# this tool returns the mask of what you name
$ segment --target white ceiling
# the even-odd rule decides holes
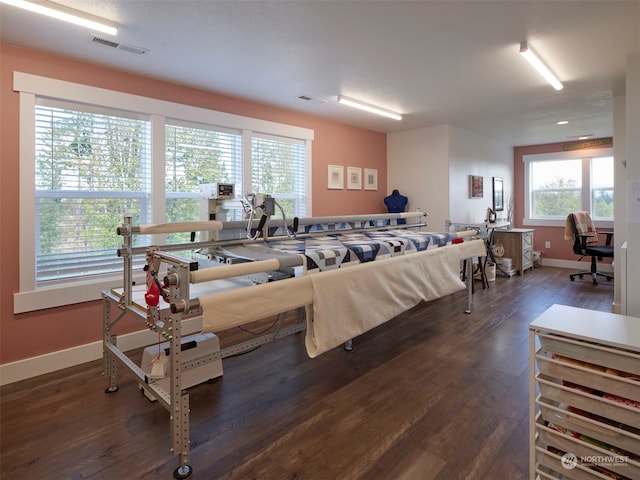
[[[0,38],[2,42],[61,55],[211,91],[304,112],[379,131],[391,132],[444,124],[455,125],[513,146],[565,141],[587,133],[599,137],[612,135],[612,99],[625,93],[626,54],[640,51],[640,1],[505,0],[501,1],[297,0],[293,1],[141,0],[58,0],[61,4],[118,22],[118,36],[104,38],[150,50],[143,55],[93,44],[90,31],[4,5],[0,7]],[[520,41],[528,41],[564,83],[564,89],[556,92],[518,54]],[[339,93],[402,113],[403,121],[386,119],[336,104]],[[319,101],[304,101],[297,98],[302,93]],[[557,126],[557,120],[569,120],[569,125]]]

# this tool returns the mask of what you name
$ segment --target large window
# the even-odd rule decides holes
[[[182,105],[24,74],[15,73],[13,89],[20,92],[20,292],[14,296],[14,313],[100,298],[103,287],[119,285],[122,262],[115,253],[123,242],[116,231],[126,215],[131,217],[134,225],[203,219],[201,185],[221,182],[235,184],[236,197],[248,192],[272,194],[285,210],[287,216],[304,216],[310,210],[309,179],[312,130]],[[185,242],[187,237],[172,234],[161,239],[163,243]],[[158,238],[139,237],[142,242],[158,243]]]
[[[34,221],[36,234],[36,284],[42,284],[51,281],[112,272],[118,268],[113,255],[122,242],[115,232],[125,214],[133,215],[137,223],[149,221],[150,164],[149,149],[149,122],[113,114],[95,113],[77,108],[60,108],[43,104],[35,107],[35,193],[36,197]]]
[[[613,222],[614,183],[614,164],[610,149],[589,151],[589,155],[580,154],[576,152],[525,156],[525,184],[526,188],[525,205],[525,224],[536,225],[556,225],[564,221],[569,213],[577,211],[588,211],[596,222]]]

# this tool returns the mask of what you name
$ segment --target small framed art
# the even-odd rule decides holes
[[[347,173],[348,179],[347,184],[347,188],[351,190],[360,190],[362,187],[362,169],[358,167],[347,167]]]
[[[504,194],[503,177],[493,177],[493,211],[504,211]]]
[[[328,189],[344,189],[344,167],[335,165],[328,165]]]
[[[365,168],[364,171],[364,190],[378,190],[378,174],[377,169],[373,169]]]
[[[483,198],[483,176],[469,175],[469,194],[470,198]]]

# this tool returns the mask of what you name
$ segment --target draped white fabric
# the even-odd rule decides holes
[[[307,329],[305,342],[309,356],[314,357],[387,321],[423,301],[429,301],[464,289],[465,285],[460,279],[460,261],[466,258],[486,256],[486,252],[483,240],[475,240],[433,249],[421,252],[295,278],[199,297],[203,312],[203,332],[216,332],[297,308],[312,305],[307,316]]]

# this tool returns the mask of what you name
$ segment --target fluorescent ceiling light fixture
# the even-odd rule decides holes
[[[563,121],[559,121],[558,120],[557,125],[567,125],[569,122],[565,120],[561,120]]]
[[[561,90],[564,86],[562,84],[549,68],[542,62],[536,54],[532,51],[527,42],[521,42],[520,48],[520,52],[539,73],[557,90]]]
[[[356,108],[372,113],[390,118],[397,120],[402,120],[402,116],[400,114],[375,106],[340,95],[338,97],[338,103]]]
[[[112,35],[117,35],[117,23],[77,10],[45,0],[0,0],[1,3],[13,6],[61,20]]]

